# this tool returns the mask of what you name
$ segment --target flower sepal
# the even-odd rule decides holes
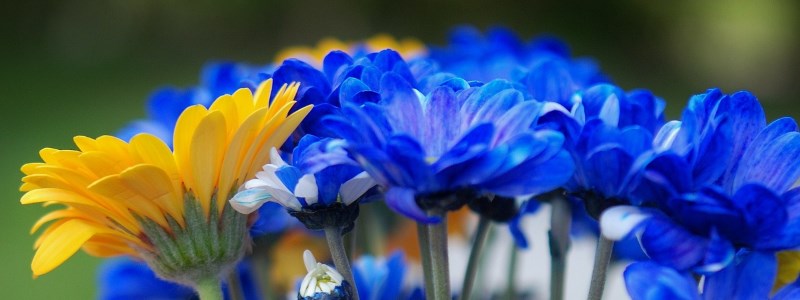
[[[348,233],[354,226],[354,222],[359,214],[359,206],[358,202],[347,205],[340,202],[336,202],[329,205],[325,205],[321,203],[316,203],[298,210],[288,210],[289,214],[296,218],[310,230],[322,230],[329,227],[342,228],[342,234]]]

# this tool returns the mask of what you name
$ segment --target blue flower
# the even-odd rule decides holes
[[[403,287],[405,276],[407,272],[406,262],[402,252],[397,251],[385,258],[380,259],[367,255],[359,257],[354,263],[353,268],[354,277],[357,284],[359,294],[361,299],[369,300],[392,299],[399,299],[403,293]]]
[[[496,79],[505,79],[519,82],[526,86],[526,90],[532,98],[541,101],[555,101],[563,104],[575,92],[595,84],[610,82],[593,60],[585,58],[572,59],[567,46],[559,40],[551,37],[541,37],[528,42],[522,41],[510,30],[503,28],[493,28],[483,35],[475,27],[458,27],[450,34],[450,43],[445,47],[431,47],[430,59],[440,67],[439,71],[452,73],[467,80],[486,82]]]
[[[736,299],[765,299],[780,300],[797,299],[800,295],[800,280],[786,286],[770,297],[777,270],[775,255],[771,253],[752,252],[742,251],[736,255],[736,261],[726,268],[704,278],[701,294],[698,290],[698,282],[687,272],[678,270],[651,262],[639,262],[628,266],[624,273],[625,280],[628,292],[633,300],[663,300]]]
[[[567,141],[565,145],[576,165],[575,173],[565,187],[568,193],[583,200],[591,217],[598,218],[601,211],[610,206],[627,203],[637,204],[641,202],[633,192],[642,170],[642,159],[649,156],[654,146],[654,136],[664,122],[664,102],[646,90],[635,90],[627,93],[615,86],[602,83],[576,93],[569,100],[568,109],[560,104],[548,101],[538,125],[544,128],[553,128],[563,133]]]
[[[262,171],[256,173],[256,178],[247,181],[241,190],[229,201],[234,209],[241,213],[248,214],[258,209],[268,202],[278,203],[301,221],[310,229],[321,229],[312,215],[322,211],[321,218],[325,219],[323,226],[327,224],[328,216],[323,216],[328,209],[338,212],[343,212],[341,225],[337,220],[337,226],[350,226],[358,213],[356,201],[364,198],[377,183],[353,161],[348,158],[344,150],[336,150],[336,141],[330,138],[321,138],[311,135],[306,135],[300,140],[291,157],[291,164],[285,162],[276,149],[272,149],[270,163],[264,166]]]
[[[195,292],[192,288],[160,279],[144,262],[125,257],[106,260],[101,267],[98,275],[99,287],[99,299],[111,300],[140,299],[197,299]],[[256,300],[261,299],[258,288],[247,260],[239,264],[236,271],[244,294],[244,299]],[[223,284],[223,294],[227,297],[227,284]]]
[[[681,122],[665,126],[659,134],[662,152],[647,163],[639,192],[648,195],[650,203],[658,209],[638,209],[630,207],[620,207],[606,213],[601,225],[606,236],[617,238],[633,233],[639,234],[643,248],[654,261],[681,270],[689,270],[702,274],[708,274],[721,270],[733,261],[735,253],[741,249],[771,253],[800,246],[800,189],[792,188],[800,177],[800,134],[793,119],[783,118],[766,125],[763,111],[754,96],[744,91],[725,97],[717,89],[692,98]]]
[[[407,78],[394,72],[381,75],[377,88],[357,79],[349,79],[342,84],[341,90],[358,91],[341,98],[342,108],[341,114],[328,116],[323,119],[323,125],[334,130],[347,141],[349,151],[361,165],[380,184],[386,188],[386,202],[393,209],[421,222],[436,222],[439,218],[427,216],[425,210],[433,207],[420,208],[418,198],[424,207],[430,205],[446,210],[459,206],[459,200],[451,200],[456,193],[489,193],[510,197],[543,193],[562,185],[574,170],[567,153],[562,150],[563,135],[552,130],[530,130],[540,114],[541,102],[526,101],[510,82],[497,80],[480,87],[471,87],[463,79],[451,78],[425,95],[414,88]]]

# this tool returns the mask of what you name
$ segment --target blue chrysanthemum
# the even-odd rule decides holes
[[[550,37],[542,37],[529,41],[523,41],[510,30],[503,28],[493,28],[484,35],[472,27],[458,27],[451,33],[449,44],[444,47],[432,47],[430,55],[431,61],[440,67],[439,71],[452,73],[467,80],[486,82],[496,79],[506,79],[521,83],[526,87],[525,91],[534,99],[541,101],[554,101],[564,104],[577,91],[599,83],[610,83],[608,77],[603,74],[593,60],[586,58],[571,59],[568,47],[558,39]]]
[[[562,150],[563,135],[553,130],[530,130],[538,118],[542,103],[527,100],[507,81],[494,81],[480,87],[471,87],[461,78],[450,78],[426,95],[414,88],[407,78],[394,72],[388,72],[381,76],[377,88],[357,79],[347,79],[340,88],[346,96],[339,98],[343,108],[340,114],[326,117],[323,123],[347,140],[352,155],[386,190],[386,201],[390,207],[421,222],[435,222],[439,218],[427,216],[425,210],[432,208],[447,210],[459,201],[446,200],[458,193],[488,193],[511,197],[536,194],[549,191],[561,185],[572,174],[573,166],[567,153]]]
[[[767,126],[762,108],[754,96],[746,92],[740,92],[729,96],[721,94],[717,89],[691,98],[681,123],[673,123],[663,128],[659,134],[660,152],[646,166],[641,187],[636,191],[646,194],[657,210],[620,207],[608,211],[603,217],[603,233],[613,239],[637,232],[644,249],[653,261],[680,271],[687,270],[708,275],[723,269],[735,260],[735,254],[742,249],[769,256],[780,250],[800,247],[800,191],[794,185],[800,177],[800,136],[795,121],[790,118],[778,119]],[[774,269],[774,257],[771,263],[761,267]]]

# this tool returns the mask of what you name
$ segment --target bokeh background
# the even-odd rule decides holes
[[[270,62],[281,47],[313,44],[327,36],[356,41],[382,32],[402,37],[415,37],[426,43],[443,44],[451,26],[469,23],[483,29],[495,25],[509,26],[525,38],[547,32],[567,40],[575,55],[595,57],[610,76],[625,89],[647,87],[668,101],[668,116],[676,119],[687,98],[710,87],[721,87],[727,92],[744,89],[753,91],[763,102],[770,119],[785,115],[800,117],[800,103],[796,96],[800,82],[800,3],[793,1],[671,1],[658,4],[651,1],[620,1],[613,3],[547,3],[505,0],[393,1],[190,1],[123,0],[101,1],[55,0],[51,1],[3,1],[0,7],[0,126],[0,295],[4,299],[86,299],[96,297],[95,270],[100,261],[81,253],[51,273],[33,281],[29,267],[34,237],[28,235],[29,226],[46,211],[39,207],[19,205],[20,165],[38,160],[37,151],[43,147],[70,148],[73,135],[96,136],[113,132],[130,120],[144,116],[144,104],[150,92],[163,85],[187,86],[197,82],[199,68],[208,60],[235,60],[262,64]]]

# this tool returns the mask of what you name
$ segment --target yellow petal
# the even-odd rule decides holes
[[[183,217],[183,198],[174,190],[169,177],[164,170],[153,165],[141,164],[126,170],[120,176],[126,186],[130,190],[140,194],[145,201],[154,203],[174,218],[182,227],[185,223]]]
[[[151,164],[157,166],[166,172],[168,175],[175,191],[182,191],[182,180],[172,153],[168,146],[158,138],[149,134],[140,134],[133,137],[131,141],[131,146],[142,161],[147,164]]]
[[[173,141],[175,161],[186,188],[189,189],[195,185],[192,173],[190,160],[192,148],[191,145],[192,138],[197,127],[200,122],[209,112],[201,105],[196,105],[188,108],[180,115],[176,124]]]
[[[85,136],[77,136],[73,138],[74,142],[82,152],[92,151],[96,151],[97,149],[97,144],[95,140]]]
[[[216,100],[214,102],[209,109],[209,111],[217,111],[222,113],[225,118],[226,122],[226,127],[228,130],[232,130],[236,128],[238,124],[238,109],[235,102],[234,97],[237,97],[236,94],[233,96],[229,95],[225,95],[221,96]],[[240,89],[236,91],[237,95],[241,90],[245,90],[249,93],[249,89]],[[230,132],[226,132],[226,136],[231,135]]]
[[[32,227],[29,234],[32,234],[39,230],[41,226],[51,221],[64,218],[84,219],[88,218],[87,217],[86,213],[73,209],[64,209],[60,210],[53,211],[41,217]]]
[[[120,173],[124,168],[118,159],[107,154],[107,153],[96,151],[82,153],[79,157],[84,166],[98,178]]]
[[[215,111],[210,113],[199,123],[191,141],[191,150],[190,154],[191,173],[194,180],[194,185],[190,187],[195,193],[207,216],[210,210],[211,197],[216,187],[222,162],[226,147],[226,123],[224,115],[218,111]]]
[[[228,194],[234,186],[234,182],[239,179],[241,166],[246,154],[259,130],[259,127],[267,111],[267,108],[263,108],[256,111],[252,114],[244,121],[235,134],[225,154],[221,169],[218,187],[219,199],[227,200]],[[223,208],[226,201],[218,201],[218,209]]]
[[[149,218],[165,228],[169,228],[167,221],[159,207],[154,203],[146,199],[135,190],[131,189],[119,175],[112,175],[103,178],[95,182],[89,186],[89,190],[100,195],[107,197],[111,201],[117,201],[123,204],[134,212],[144,217]]]
[[[257,151],[249,165],[249,170],[244,178],[251,178],[255,177],[255,174],[264,164],[269,163],[269,152],[272,147],[279,148],[294,131],[313,107],[311,104],[298,110],[287,118],[285,120],[263,143],[259,143],[263,146]]]
[[[256,108],[268,107],[270,104],[270,100],[273,83],[272,77],[270,78],[260,84],[257,89],[254,97],[255,103]]]
[[[94,235],[103,230],[95,226],[91,226],[80,220],[70,220],[58,226],[43,238],[35,254],[31,264],[32,271],[35,277],[42,275],[49,272],[60,265],[71,256],[89,239]]]

